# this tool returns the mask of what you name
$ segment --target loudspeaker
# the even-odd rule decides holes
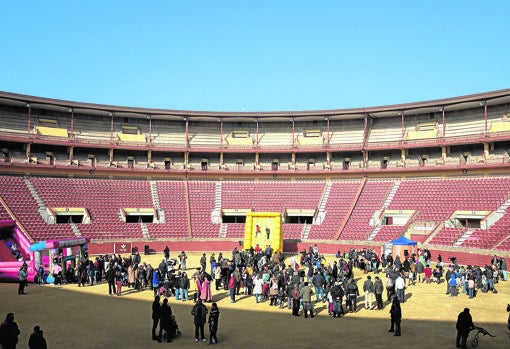
[[[144,248],[144,253],[145,255],[149,255],[150,254],[150,250],[149,245],[145,245]]]

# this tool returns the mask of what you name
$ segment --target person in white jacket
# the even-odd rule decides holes
[[[403,303],[404,301],[405,280],[404,279],[400,273],[395,281],[395,286],[397,297],[400,303]]]
[[[255,297],[256,301],[256,303],[259,303],[259,296],[262,296],[263,298],[263,288],[264,280],[257,274],[255,274],[253,282],[253,293]]]

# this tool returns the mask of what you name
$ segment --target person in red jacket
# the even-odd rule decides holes
[[[430,283],[432,275],[432,270],[429,264],[428,263],[424,269],[424,271],[425,279],[426,283]]]

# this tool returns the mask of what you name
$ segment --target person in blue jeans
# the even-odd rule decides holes
[[[324,302],[325,302],[325,298],[324,289],[325,279],[324,275],[320,272],[316,271],[313,277],[312,282],[315,288],[316,302],[319,302],[319,298]]]
[[[190,286],[190,281],[185,272],[183,272],[179,280],[180,297],[181,301],[188,301],[188,290]]]

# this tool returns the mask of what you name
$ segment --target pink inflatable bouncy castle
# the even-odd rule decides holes
[[[5,281],[14,282],[18,280],[18,272],[23,264],[25,262],[28,266],[28,280],[33,282],[36,269],[34,255],[30,250],[31,243],[23,233],[16,225],[16,221],[12,220],[4,220],[0,222],[0,229],[2,233],[0,241],[0,280]]]

